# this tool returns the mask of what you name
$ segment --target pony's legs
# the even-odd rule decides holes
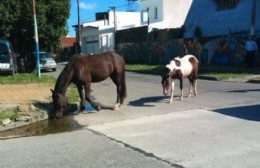
[[[174,94],[175,81],[172,81],[171,86],[171,95],[169,103],[172,103]]]
[[[193,85],[194,89],[194,94],[196,97],[197,93],[197,79],[195,79],[193,84],[194,86]]]
[[[180,88],[181,92],[180,99],[182,102],[183,98],[183,78],[181,78],[180,81]]]
[[[189,91],[188,97],[191,97],[192,95],[193,86],[192,82],[190,82]]]
[[[192,95],[192,90],[193,92],[195,97],[197,94],[197,79],[193,77],[189,77],[190,84],[189,95],[188,97],[191,97]]]
[[[191,97],[192,95],[192,91],[194,91],[194,79],[193,79],[189,77],[190,86],[189,89],[189,93],[188,97]]]

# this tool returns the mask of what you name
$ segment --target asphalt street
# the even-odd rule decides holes
[[[126,76],[128,96],[123,107],[116,111],[103,109],[99,112],[87,114],[81,113],[72,117],[84,128],[75,131],[53,134],[5,140],[0,140],[0,167],[87,167],[92,168],[119,167],[123,168],[130,167],[150,168],[154,167],[199,168],[243,168],[247,167],[258,168],[260,164],[260,103],[260,84],[237,82],[226,82],[203,80],[198,81],[198,96],[190,98],[185,97],[184,101],[179,101],[179,88],[176,82],[176,95],[172,104],[167,104],[169,97],[162,96],[162,89],[160,85],[160,76],[155,75],[139,74],[127,72]],[[92,84],[92,94],[98,102],[107,105],[112,105],[116,99],[116,89],[111,80]],[[186,95],[188,91],[187,80],[184,85]]]

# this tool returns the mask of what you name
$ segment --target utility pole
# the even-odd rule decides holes
[[[118,50],[117,49],[116,40],[116,32],[117,28],[116,17],[115,7],[110,7],[113,12],[114,16],[114,51]]]
[[[252,0],[251,15],[251,22],[250,31],[250,35],[253,36],[255,35],[255,27],[256,13],[256,0]]]
[[[78,19],[77,32],[77,38],[76,36],[77,41],[76,50],[76,54],[80,54],[81,50],[81,35],[80,31],[81,33],[80,27],[81,29],[80,22],[80,11],[79,4],[79,0],[77,0],[77,15]]]
[[[36,0],[32,0],[32,8],[33,12],[34,24],[35,40],[36,57],[37,71],[37,75],[40,79],[41,75],[40,66],[39,49],[38,34],[37,21],[36,16],[35,1]]]

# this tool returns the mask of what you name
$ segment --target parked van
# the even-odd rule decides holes
[[[16,57],[11,43],[10,42],[10,41],[4,39],[0,39],[0,73],[8,73],[12,75],[13,75],[17,72],[17,68]]]

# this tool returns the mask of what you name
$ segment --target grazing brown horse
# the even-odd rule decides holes
[[[80,56],[80,57],[73,60],[67,64],[60,74],[56,82],[54,90],[51,89],[54,108],[55,110],[55,118],[59,118],[63,116],[63,112],[67,104],[67,100],[65,96],[68,86],[72,83],[76,84],[81,101],[81,107],[83,107],[86,99],[97,111],[102,108],[90,98],[90,92],[91,88],[90,87],[92,82],[99,82],[104,80],[109,77],[112,79],[117,88],[117,96],[116,103],[113,109],[117,109],[123,102],[126,95],[125,70],[125,62],[122,56],[114,52],[106,52],[100,54],[84,56]]]
[[[197,93],[197,82],[198,66],[198,61],[196,57],[192,55],[185,55],[184,57],[180,58],[178,57],[171,60],[169,64],[167,64],[161,76],[162,78],[163,94],[166,96],[168,93],[169,88],[171,87],[171,97],[169,103],[172,103],[174,92],[175,79],[178,79],[180,82],[180,87],[181,93],[180,100],[183,100],[183,78],[188,78],[190,82],[189,97],[192,95],[192,88],[195,96]]]

